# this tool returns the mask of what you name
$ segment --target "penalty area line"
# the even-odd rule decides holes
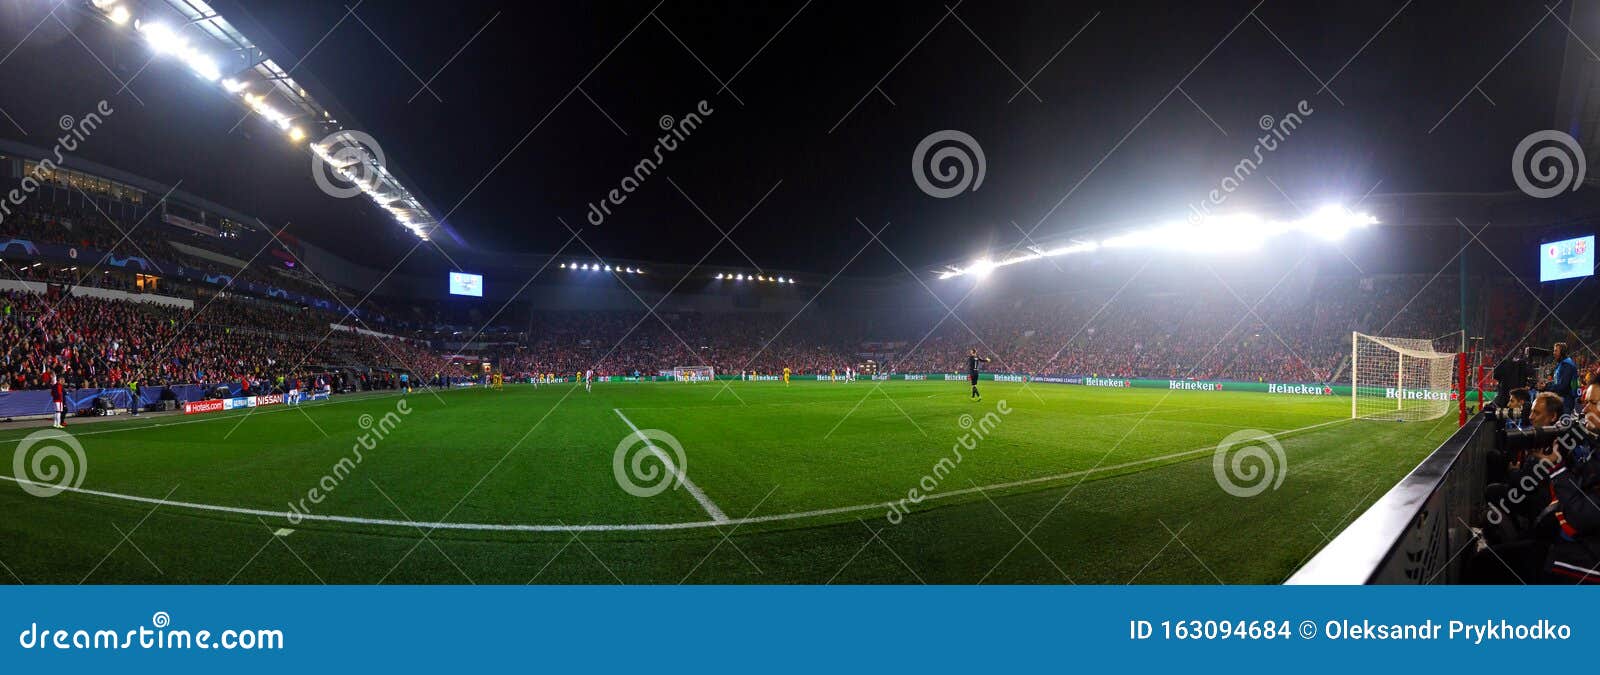
[[[613,412],[632,429],[637,437],[644,441],[655,457],[663,462],[667,470],[675,475],[680,485],[684,487],[711,517],[716,523],[725,523],[730,520],[723,511],[687,476],[685,471],[676,465],[666,453],[652,443],[637,426],[622,413],[620,409],[614,408]]]

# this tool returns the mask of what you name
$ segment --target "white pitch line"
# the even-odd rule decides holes
[[[667,469],[676,476],[679,482],[696,500],[707,512],[715,522],[726,524],[729,520],[725,513],[694,483],[689,479],[684,470],[678,467],[666,453],[654,445],[648,437],[622,413],[620,409],[614,408],[614,413],[626,423],[640,439],[644,441],[653,454],[662,461]]]
[[[175,501],[42,483],[0,474],[0,479],[23,485],[33,485],[54,490],[171,507],[282,519],[294,524],[305,521],[332,522],[392,527],[476,531],[537,532],[591,532],[685,530],[809,519],[818,517],[894,507],[896,502],[881,502],[798,512],[732,519],[669,523],[560,525],[428,522],[286,512]],[[1205,447],[1113,465],[1055,475],[942,492],[923,496],[926,501],[1055,481],[1173,459],[1205,452],[1214,452],[1216,447]],[[1275,438],[1349,421],[1344,418],[1266,435]]]

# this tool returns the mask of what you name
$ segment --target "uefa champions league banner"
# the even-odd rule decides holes
[[[50,390],[28,390],[22,391],[0,392],[0,418],[51,415],[54,411]],[[125,388],[87,388],[66,390],[66,407],[72,411],[92,407],[96,399],[103,396],[109,399],[116,409],[128,409],[132,394]],[[219,384],[203,385],[175,385],[170,387],[178,401],[189,401],[209,398]],[[141,406],[159,402],[164,387],[160,386],[140,387],[139,396]],[[239,391],[238,383],[226,384],[235,396]]]

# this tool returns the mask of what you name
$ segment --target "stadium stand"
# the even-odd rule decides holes
[[[856,367],[870,357],[886,372],[948,372],[957,368],[965,351],[976,344],[995,355],[995,371],[1034,375],[1079,375],[1324,383],[1338,378],[1349,353],[1349,332],[1387,330],[1412,335],[1446,335],[1459,320],[1435,294],[1424,278],[1398,277],[1365,288],[1338,278],[1315,290],[1316,302],[1308,309],[1296,302],[1264,302],[1242,321],[1239,302],[1225,293],[1143,298],[1096,314],[1095,300],[1086,296],[1043,297],[998,307],[979,307],[919,339],[919,315],[877,324],[848,312],[796,321],[774,314],[661,313],[658,319],[639,312],[539,312],[530,317],[531,332],[415,331],[390,339],[343,331],[324,339],[340,314],[263,300],[233,297],[204,301],[194,311],[146,303],[11,291],[4,295],[5,377],[11,389],[41,388],[46,370],[62,372],[72,386],[117,386],[130,377],[177,383],[230,380],[253,375],[272,379],[302,365],[415,372],[428,380],[441,373],[465,374],[446,357],[461,347],[495,345],[484,354],[509,373],[570,373],[592,368],[604,374],[654,374],[678,364],[710,365],[719,372],[792,370],[804,374]],[[1526,332],[1499,324],[1509,334]]]

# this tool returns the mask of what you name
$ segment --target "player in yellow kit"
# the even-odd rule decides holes
[[[499,372],[492,373],[491,381],[491,385],[493,389],[498,391],[503,390],[503,374]]]
[[[782,375],[782,379],[785,386],[789,386],[790,382],[791,369],[787,366],[783,368]]]

